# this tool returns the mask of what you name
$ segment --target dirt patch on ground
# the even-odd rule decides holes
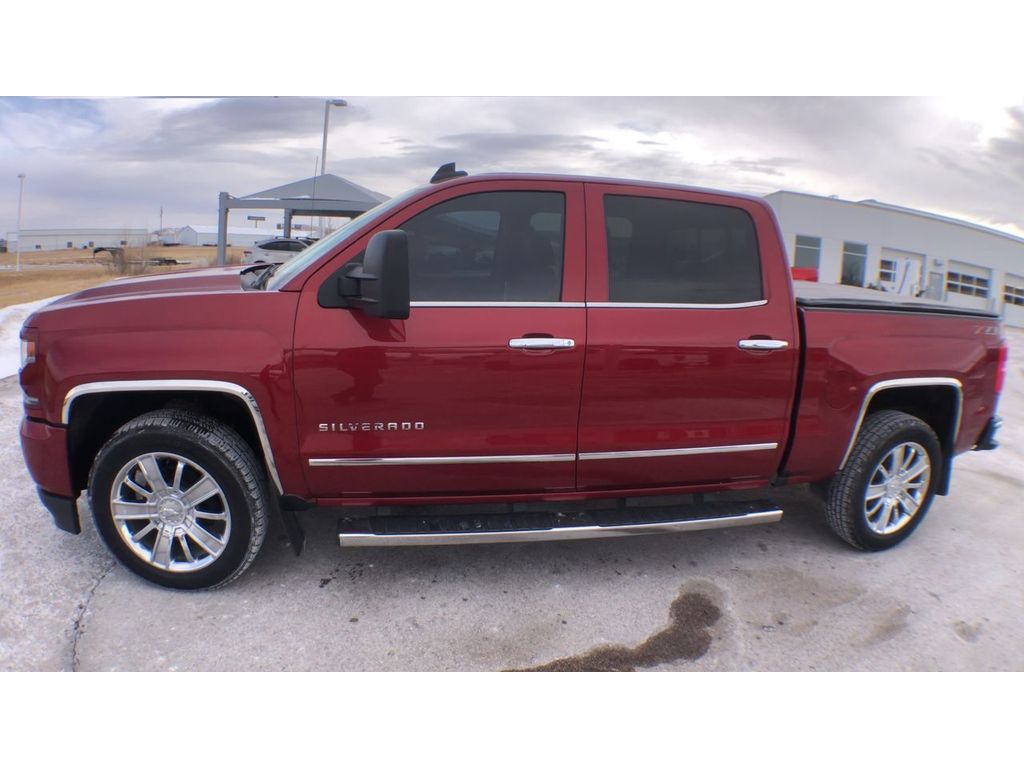
[[[0,307],[30,302],[56,295],[71,293],[101,284],[120,276],[111,266],[110,253],[94,255],[90,250],[68,250],[22,253],[20,272],[15,270],[16,255],[12,253],[0,254]],[[151,274],[159,272],[208,267],[216,262],[216,249],[207,247],[182,247],[178,248],[148,247],[127,249],[129,258],[141,262],[147,259],[168,258],[181,262],[177,265],[140,267],[130,273]],[[239,264],[242,257],[242,248],[228,249],[228,263]]]
[[[706,595],[695,592],[683,592],[670,606],[670,624],[635,647],[617,646],[601,646],[583,654],[559,659],[549,663],[520,671],[634,671],[639,667],[651,667],[679,660],[694,660],[704,655],[711,646],[712,638],[708,629],[721,618],[721,610]]]

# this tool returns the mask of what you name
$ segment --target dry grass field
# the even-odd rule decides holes
[[[22,271],[15,271],[16,257],[14,253],[0,254],[0,307],[34,301],[51,296],[69,293],[100,284],[124,275],[115,269],[108,254],[100,253],[96,257],[88,250],[24,251],[21,256]],[[216,262],[216,249],[212,247],[169,247],[126,248],[127,275],[153,273],[209,266]],[[145,265],[145,260],[155,258],[172,258],[180,263],[176,265],[156,267]],[[239,264],[242,257],[243,248],[228,248],[228,263]]]

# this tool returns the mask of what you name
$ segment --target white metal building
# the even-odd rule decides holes
[[[907,295],[921,295],[958,306],[988,310],[1001,315],[1007,324],[1024,328],[1024,238],[968,222],[870,200],[857,202],[780,190],[765,197],[776,212],[793,266],[817,269],[819,282],[877,287]]]
[[[67,249],[90,249],[102,246],[117,246],[140,247],[147,245],[151,239],[148,229],[135,228],[54,228],[52,229],[22,229],[20,233],[21,252],[40,250],[47,251]]]
[[[176,230],[176,235],[162,236],[161,240],[164,244],[173,245],[196,246],[217,246],[218,231],[216,226],[187,225]],[[250,246],[258,242],[269,238],[281,236],[281,232],[270,228],[244,227],[230,227],[227,232],[227,242],[229,246]]]

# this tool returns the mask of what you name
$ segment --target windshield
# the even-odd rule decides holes
[[[267,286],[268,290],[275,290],[332,250],[340,243],[355,232],[384,218],[420,191],[420,188],[414,188],[375,207],[348,222],[332,233],[305,249],[276,269]]]

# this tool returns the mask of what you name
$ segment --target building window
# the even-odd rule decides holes
[[[866,270],[867,254],[867,245],[849,242],[844,242],[843,246],[841,283],[845,285],[864,286]]]
[[[896,279],[896,262],[888,259],[880,259],[879,278],[879,282],[883,282],[894,283]]]
[[[1004,303],[1019,306],[1024,306],[1024,277],[1020,277],[1015,275],[1007,274],[1003,290],[1003,295]]]
[[[90,248],[94,247],[95,244],[94,241],[89,241],[88,246]]]
[[[946,288],[947,292],[983,298],[987,298],[989,294],[989,280],[978,276],[949,271],[946,277]]]
[[[73,241],[67,241],[66,244],[66,248],[70,249],[73,248]]]
[[[821,238],[808,236],[797,235],[796,240],[794,254],[794,266],[819,269],[820,264],[821,242]]]
[[[127,244],[127,242],[128,241],[124,240],[119,241],[119,242],[121,246],[126,246]]]

